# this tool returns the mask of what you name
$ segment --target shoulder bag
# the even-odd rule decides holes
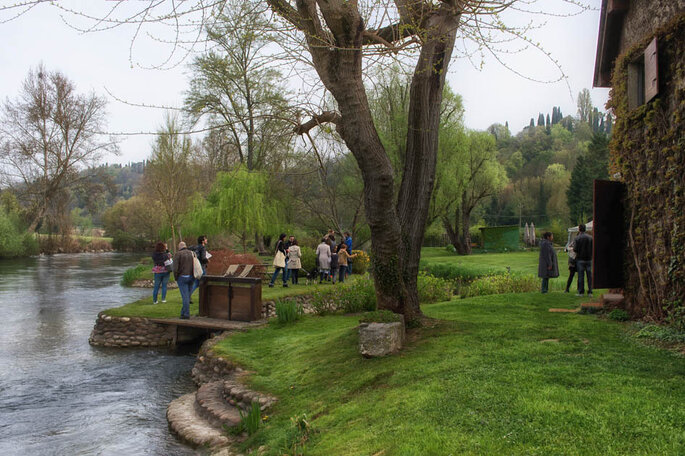
[[[202,266],[199,260],[195,254],[193,252],[193,274],[194,278],[198,280],[202,278],[203,274]]]
[[[277,250],[273,262],[273,266],[276,267],[284,268],[285,266],[285,255],[279,250]]]

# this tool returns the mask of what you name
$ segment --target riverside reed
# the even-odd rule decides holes
[[[275,306],[275,310],[278,324],[286,324],[293,323],[300,319],[304,314],[302,306],[293,300],[286,299],[284,300],[276,301]]]

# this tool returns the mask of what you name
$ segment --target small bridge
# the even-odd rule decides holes
[[[184,343],[191,342],[201,336],[220,331],[244,331],[248,329],[263,326],[267,324],[266,319],[247,322],[195,316],[189,319],[173,318],[148,318],[148,321],[167,326],[170,334],[173,334],[173,344]]]

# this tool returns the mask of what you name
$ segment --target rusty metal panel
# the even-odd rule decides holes
[[[228,320],[252,321],[261,319],[261,280],[257,278],[246,278],[211,276],[204,276],[201,282],[200,291],[199,315],[205,317]]]
[[[646,48],[644,52],[644,76],[645,98],[644,102],[646,103],[653,99],[658,93],[658,57],[657,38],[655,37]]]
[[[628,0],[608,0],[607,9],[607,14],[610,14],[618,12],[623,12],[627,11],[628,7]]]
[[[616,181],[594,180],[593,205],[593,258],[592,273],[593,289],[606,288],[622,288],[624,284],[624,259],[626,232],[626,225],[624,215],[624,204],[625,184]]]

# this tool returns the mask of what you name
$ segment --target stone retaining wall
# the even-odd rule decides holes
[[[291,300],[295,301],[303,307],[305,314],[313,314],[314,310],[310,302],[313,296],[307,295],[300,295],[296,296],[290,296],[279,299],[284,301]],[[276,300],[262,300],[262,318],[270,318],[276,316],[275,308],[275,304]]]
[[[89,343],[94,346],[115,347],[160,346],[168,346],[173,343],[175,334],[174,335],[173,326],[163,325],[152,322],[145,318],[127,317],[112,317],[99,312],[96,322],[89,339]]]
[[[197,360],[191,372],[192,378],[197,385],[225,379],[234,373],[243,371],[239,368],[228,359],[215,355],[211,350],[217,343],[229,335],[228,331],[221,334],[205,341],[202,345],[197,356]]]
[[[154,288],[154,280],[146,279],[137,279],[129,286],[136,288],[150,288],[150,289]],[[176,289],[179,287],[175,281],[169,281],[167,285],[167,289]],[[159,292],[161,297],[161,285]]]

